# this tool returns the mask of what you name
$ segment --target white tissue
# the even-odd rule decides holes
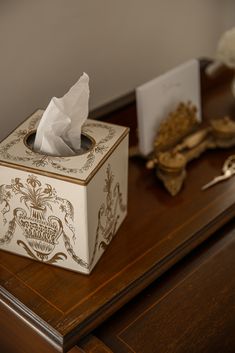
[[[65,156],[78,154],[81,147],[81,128],[87,118],[89,110],[88,106],[89,98],[89,77],[85,72],[83,74],[74,86],[72,86],[68,92],[61,98],[53,97],[45,111],[38,126],[34,144],[34,150],[38,152],[50,155]]]

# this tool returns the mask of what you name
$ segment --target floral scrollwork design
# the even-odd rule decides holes
[[[105,250],[113,238],[116,232],[118,221],[120,217],[120,212],[126,212],[126,205],[123,203],[122,194],[120,191],[120,186],[118,182],[113,186],[114,179],[114,175],[112,172],[110,164],[107,165],[105,183],[103,190],[106,195],[105,201],[100,207],[98,213],[98,221],[96,231],[96,235],[94,248],[90,264],[90,268],[91,267],[95,259],[96,254],[99,248]]]
[[[33,150],[27,149],[24,150],[24,155],[21,156],[17,154],[12,153],[12,148],[16,147],[18,143],[22,141],[30,132],[33,132],[40,118],[38,116],[34,118],[29,120],[28,126],[24,129],[19,129],[12,135],[12,139],[1,145],[0,150],[0,156],[5,160],[15,162],[30,162],[38,168],[45,168],[49,166],[61,173],[72,174],[83,173],[89,170],[93,165],[95,161],[97,155],[101,154],[102,156],[108,149],[107,142],[113,138],[116,132],[112,126],[105,124],[93,122],[88,122],[84,124],[83,128],[83,132],[89,131],[90,128],[94,129],[100,128],[107,132],[105,136],[101,140],[97,142],[93,149],[88,152],[84,163],[81,167],[77,168],[70,167],[66,166],[65,162],[69,162],[70,158],[61,157],[53,156],[42,154],[35,154]]]
[[[10,199],[18,197],[19,201],[26,208],[18,207],[13,210],[13,218],[8,224],[8,229],[4,237],[0,238],[0,246],[10,242],[15,232],[16,224],[20,227],[27,242],[21,240],[17,240],[17,245],[22,247],[30,257],[47,263],[53,263],[67,259],[66,253],[54,253],[60,237],[64,240],[65,247],[69,255],[81,266],[88,267],[88,264],[76,255],[69,236],[66,232],[64,225],[70,230],[73,239],[75,242],[75,229],[73,223],[74,211],[73,206],[70,201],[59,196],[54,188],[49,184],[43,185],[36,175],[31,174],[27,177],[25,182],[18,177],[13,179],[9,185],[2,185],[0,203],[4,204],[2,211],[3,221],[5,225],[5,214],[10,211]],[[53,214],[55,205],[65,217],[59,217]],[[64,219],[64,224],[61,219]]]

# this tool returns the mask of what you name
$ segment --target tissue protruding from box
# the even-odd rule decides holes
[[[84,73],[71,89],[61,98],[53,97],[45,111],[38,126],[34,144],[34,150],[44,154],[58,156],[69,156],[79,154],[81,150],[81,129],[88,116],[89,108],[88,109],[89,97],[89,79],[88,74]]]

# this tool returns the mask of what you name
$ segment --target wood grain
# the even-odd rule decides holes
[[[96,337],[90,334],[81,342],[80,342],[79,346],[84,352],[85,353],[113,353],[110,348],[109,348],[100,340]]]
[[[220,227],[234,217],[235,211],[235,202],[234,197],[235,185],[232,179],[204,192],[200,190],[201,186],[220,173],[222,165],[226,157],[235,151],[207,152],[202,159],[193,162],[188,169],[188,177],[181,193],[174,198],[168,195],[160,183],[151,172],[145,169],[145,162],[140,158],[131,158],[129,166],[129,197],[128,216],[112,243],[92,273],[89,277],[29,260],[1,251],[0,256],[0,297],[2,301],[37,332],[45,337],[61,351],[66,351],[73,347],[78,340],[97,326],[157,278],[175,263],[211,235]],[[208,118],[230,113],[235,118],[234,100],[230,93],[229,81],[227,80],[209,88],[204,94],[203,105],[204,116]],[[107,117],[109,121],[131,126],[131,145],[136,143],[136,111],[134,105],[129,105],[125,108]]]
[[[207,353],[222,352],[231,353],[235,351],[235,339],[234,335],[235,319],[235,279],[234,275],[235,265],[235,220],[232,223],[217,233],[214,240],[207,242],[191,255],[177,265],[132,301],[93,333],[115,353],[128,353],[132,352],[151,353],[185,353],[189,352],[196,353]]]

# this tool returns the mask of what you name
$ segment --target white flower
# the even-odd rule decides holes
[[[234,27],[223,34],[218,44],[216,56],[217,60],[221,62],[230,68],[235,69],[235,27]]]

